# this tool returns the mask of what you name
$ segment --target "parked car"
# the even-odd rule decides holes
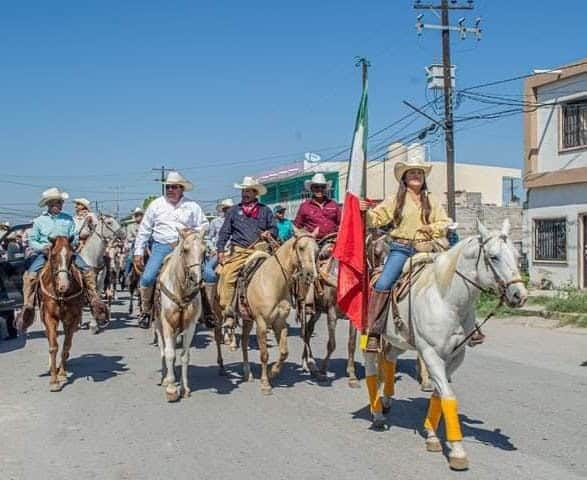
[[[12,226],[6,231],[0,234],[0,244],[4,247],[5,253],[0,256],[0,315],[6,323],[9,338],[14,338],[18,335],[14,326],[15,310],[19,309],[23,306],[22,287],[22,276],[27,266],[27,262],[24,252],[20,253],[10,252],[14,249],[9,248],[9,240],[14,232],[31,228],[32,224],[22,224]]]

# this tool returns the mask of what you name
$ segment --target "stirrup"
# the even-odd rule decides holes
[[[368,334],[367,341],[365,348],[365,352],[374,353],[379,353],[381,349],[381,337],[380,335],[372,334]]]

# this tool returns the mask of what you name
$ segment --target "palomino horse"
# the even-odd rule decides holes
[[[407,350],[417,350],[429,372],[434,388],[424,426],[427,434],[426,445],[428,451],[441,452],[442,447],[436,433],[440,418],[444,416],[447,440],[450,447],[449,464],[452,469],[463,470],[468,468],[468,459],[462,443],[462,435],[458,415],[457,399],[450,383],[451,378],[464,359],[465,345],[477,328],[475,310],[476,301],[481,291],[496,291],[501,301],[512,307],[521,307],[528,296],[518,269],[518,255],[509,237],[509,223],[506,219],[500,233],[490,234],[482,224],[478,222],[479,235],[465,239],[451,249],[438,255],[433,263],[427,265],[413,284],[407,297],[398,306],[401,319],[395,319],[390,311],[385,336],[386,345],[385,354],[381,356],[365,352],[366,375],[372,378],[378,374],[378,359],[386,381],[383,398],[379,397],[376,383],[367,382],[375,427],[383,425],[383,407],[389,408],[394,389],[395,365],[397,356]]]
[[[46,265],[41,272],[39,282],[39,300],[41,315],[49,345],[50,365],[50,378],[49,385],[52,392],[60,391],[63,385],[67,380],[67,364],[74,335],[82,315],[83,299],[83,285],[80,272],[72,266],[73,252],[67,237],[59,236],[53,240],[48,260]],[[61,352],[61,364],[57,368],[58,338],[58,325],[61,320],[65,336]]]
[[[167,258],[158,279],[155,296],[154,324],[161,355],[162,369],[162,384],[166,389],[166,397],[169,402],[177,401],[181,394],[185,398],[190,396],[188,377],[188,370],[191,344],[196,328],[196,323],[202,311],[201,285],[202,279],[202,266],[205,249],[203,241],[204,233],[199,231],[181,230],[178,244]],[[181,387],[177,386],[175,375],[176,339],[179,334],[182,338],[181,369]]]
[[[253,275],[245,290],[246,304],[239,307],[248,311],[247,315],[242,315],[242,341],[241,346],[243,357],[243,378],[245,382],[252,378],[248,357],[248,349],[249,337],[253,324],[256,323],[256,335],[259,346],[262,367],[261,380],[261,391],[265,394],[269,394],[273,391],[269,380],[268,367],[269,355],[267,345],[267,329],[272,329],[279,344],[280,357],[271,368],[271,377],[278,375],[288,355],[287,338],[287,320],[291,307],[290,288],[296,274],[302,280],[298,283],[306,289],[317,278],[316,257],[319,250],[314,235],[296,230],[294,236],[278,248],[275,253],[267,258]],[[305,298],[306,292],[300,291],[300,298]]]
[[[100,214],[96,225],[91,225],[87,222],[84,223],[80,232],[80,236],[88,236],[79,252],[79,254],[88,266],[97,271],[104,268],[104,253],[109,242],[115,239],[123,239],[125,234],[120,225],[114,217],[108,215]],[[93,333],[98,333],[99,327],[96,321],[92,316],[90,320],[90,331]]]

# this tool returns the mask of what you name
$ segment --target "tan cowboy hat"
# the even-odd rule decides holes
[[[77,198],[72,201],[76,204],[79,204],[83,206],[88,210],[90,210],[90,205],[91,205],[89,200],[85,198]]]
[[[56,200],[66,201],[69,197],[69,194],[61,191],[55,187],[53,187],[44,191],[41,196],[41,200],[39,202],[39,206],[42,207],[46,205],[48,201]]]
[[[134,209],[132,213],[133,215],[140,214],[144,214],[144,210],[142,208],[138,207]]]
[[[232,199],[233,198],[226,198],[219,202],[217,206],[217,210],[220,211],[224,208],[229,208],[235,205]]]
[[[253,177],[245,176],[243,179],[242,183],[235,183],[234,188],[242,190],[245,189],[252,189],[256,190],[259,196],[266,195],[267,191],[266,187],[260,183],[255,179]]]
[[[312,185],[325,185],[327,189],[331,189],[332,183],[332,181],[327,181],[323,173],[317,173],[310,179],[305,181],[304,184],[305,189],[309,191],[310,190]]]
[[[394,174],[397,181],[400,182],[402,178],[406,171],[410,170],[415,169],[423,171],[425,177],[428,175],[432,167],[433,166],[424,161],[420,158],[416,157],[417,158],[409,159],[403,163],[403,161],[397,162],[394,166]]]
[[[183,186],[184,191],[191,191],[193,188],[193,184],[179,173],[180,172],[174,171],[170,171],[167,176],[163,183],[166,185],[170,185],[174,184]]]

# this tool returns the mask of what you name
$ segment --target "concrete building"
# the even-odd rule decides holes
[[[528,192],[524,213],[524,227],[525,249],[528,253],[530,280],[537,285],[547,279],[556,286],[569,285],[585,289],[587,284],[587,58],[568,66],[563,66],[550,73],[537,74],[527,79],[524,86],[525,100],[541,106],[524,114],[524,186]]]

